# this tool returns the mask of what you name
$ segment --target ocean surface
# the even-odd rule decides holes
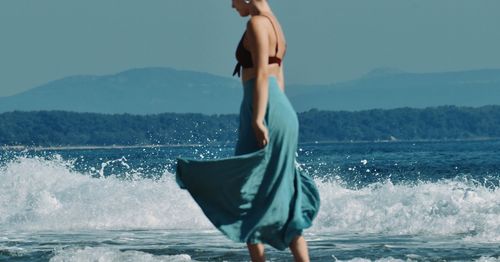
[[[249,261],[246,245],[228,240],[211,225],[187,192],[178,188],[173,175],[176,156],[204,159],[222,158],[233,154],[233,145],[192,145],[187,146],[96,149],[86,149],[0,150],[0,261]],[[322,206],[313,226],[305,231],[312,261],[500,261],[500,140],[487,141],[326,143],[299,144],[298,161],[314,178],[320,191]],[[278,251],[266,245],[268,261],[293,261],[289,251]]]

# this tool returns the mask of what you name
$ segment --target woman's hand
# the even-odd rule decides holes
[[[256,122],[253,122],[252,125],[259,148],[262,148],[267,145],[269,140],[268,135],[268,130],[266,126],[260,121]]]

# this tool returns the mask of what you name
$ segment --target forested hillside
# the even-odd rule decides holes
[[[0,145],[55,146],[93,145],[97,146],[112,145],[181,144],[234,143],[237,136],[238,118],[237,114],[211,115],[184,113],[170,113],[147,115],[79,113],[60,111],[48,111],[22,112],[16,111],[0,114]],[[389,140],[467,139],[500,138],[500,106],[487,106],[476,108],[448,106],[420,109],[404,108],[388,110],[370,110],[353,112],[343,111],[323,111],[314,109],[298,114],[300,125],[300,142],[331,141],[366,141]]]

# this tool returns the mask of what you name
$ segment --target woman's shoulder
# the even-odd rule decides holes
[[[247,25],[247,30],[254,30],[265,27],[269,22],[269,18],[263,15],[254,15],[248,20]]]

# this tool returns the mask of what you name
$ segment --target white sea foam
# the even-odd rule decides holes
[[[55,254],[50,260],[51,262],[70,261],[78,262],[79,261],[90,261],[129,262],[154,262],[165,261],[174,262],[193,261],[190,256],[186,254],[172,255],[153,255],[145,252],[129,250],[130,251],[120,251],[119,249],[106,247],[87,247],[83,248],[69,248],[58,250],[56,250]]]
[[[322,203],[320,212],[313,228],[313,231],[339,233],[378,233],[394,235],[412,234],[445,235],[464,234],[466,239],[477,241],[500,241],[500,188],[489,188],[462,181],[446,180],[432,183],[419,183],[415,185],[395,185],[389,181],[382,183],[376,183],[364,188],[355,190],[344,188],[339,182],[318,182]]]
[[[332,261],[345,262],[395,262],[406,262],[417,261],[421,261],[421,257],[419,260],[413,260],[409,258],[405,259],[407,260],[392,258],[394,257],[379,258],[381,259],[372,260],[364,258],[355,258],[348,260],[339,260],[334,257],[333,256],[334,260]],[[473,261],[480,262],[496,262],[500,261],[500,259],[499,258],[489,257],[484,257],[484,256],[480,258]]]
[[[481,262],[500,262],[500,257],[489,257],[483,256],[478,259],[474,261]]]
[[[26,230],[104,229],[151,228],[172,228],[179,229],[210,228],[210,224],[194,201],[193,202],[187,191],[179,189],[175,182],[174,177],[167,174],[158,181],[148,179],[132,180],[128,181],[111,176],[104,178],[96,178],[88,174],[84,174],[72,171],[71,163],[58,159],[47,160],[42,158],[19,158],[5,165],[0,171],[0,228]]]
[[[126,180],[112,176],[97,178],[88,173],[80,173],[73,170],[71,162],[56,158],[50,160],[36,157],[20,157],[0,167],[0,229],[19,230],[60,230],[83,229],[151,229],[155,228],[172,229],[214,229],[187,191],[179,189],[172,174],[166,172],[160,180],[144,179]],[[316,180],[321,196],[321,208],[317,218],[309,232],[325,234],[348,233],[373,233],[393,235],[418,234],[446,236],[458,234],[465,241],[500,242],[500,189],[486,187],[464,181],[447,180],[409,185],[394,184],[389,181],[354,190],[346,187],[339,181],[324,182]]]
[[[407,262],[414,261],[409,259],[407,260],[397,259],[390,257],[386,257],[388,258],[383,258],[375,260],[372,260],[364,258],[355,258],[348,260],[335,260],[333,261],[344,262],[373,262],[371,261],[378,262]]]

